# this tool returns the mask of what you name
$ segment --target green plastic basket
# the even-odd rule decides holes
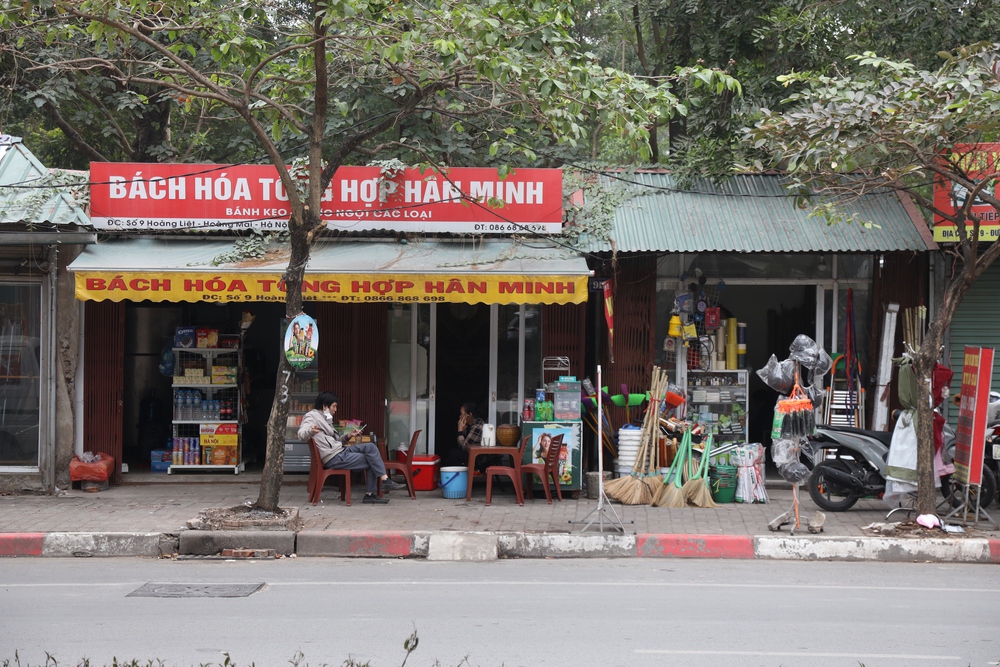
[[[709,475],[710,487],[713,499],[717,504],[734,503],[737,485],[737,470],[737,466],[718,465],[710,467]]]

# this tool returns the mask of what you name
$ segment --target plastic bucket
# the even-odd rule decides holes
[[[736,466],[719,465],[717,466],[710,466],[709,475],[710,487],[713,499],[717,503],[721,504],[734,502],[737,486],[737,470]]]
[[[468,468],[465,466],[450,466],[440,468],[440,477],[443,497],[453,499],[464,498],[466,494],[468,481]]]

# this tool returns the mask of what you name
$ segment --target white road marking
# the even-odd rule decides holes
[[[635,650],[634,653],[645,654],[668,655],[668,654],[738,656],[750,655],[754,656],[777,657],[832,658],[847,658],[863,660],[878,659],[933,660],[960,660],[961,656],[910,654],[837,653],[817,652],[744,651],[689,650],[667,649],[651,649],[649,650]]]

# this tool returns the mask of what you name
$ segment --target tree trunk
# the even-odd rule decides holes
[[[279,509],[279,498],[282,481],[285,438],[287,427],[288,403],[291,381],[295,375],[295,370],[288,362],[282,350],[276,380],[274,399],[267,426],[266,456],[256,508],[276,513]],[[309,214],[306,221],[295,224],[289,220],[291,254],[284,278],[285,286],[286,318],[290,320],[302,312],[302,283],[310,252],[309,238],[306,229],[315,227],[319,221]]]

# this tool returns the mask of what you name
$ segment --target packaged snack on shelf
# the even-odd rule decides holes
[[[214,348],[218,347],[219,338],[218,329],[198,328],[196,331],[196,348]]]
[[[174,339],[174,347],[179,348],[194,348],[196,344],[196,331],[195,327],[188,327],[176,327]]]

